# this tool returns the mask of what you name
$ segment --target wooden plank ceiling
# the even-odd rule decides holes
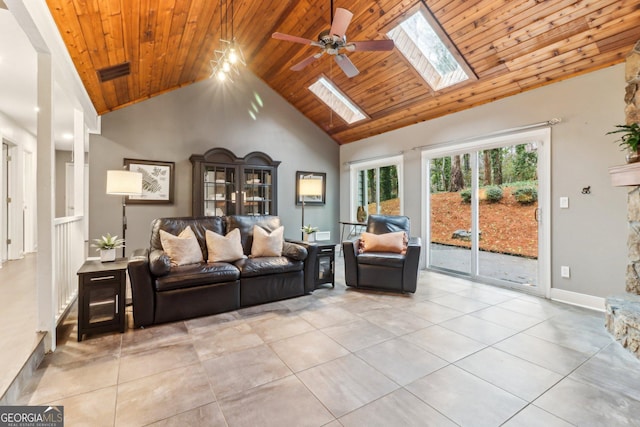
[[[315,40],[320,32],[330,27],[330,1],[233,0],[233,32],[244,53],[248,68],[339,143],[343,144],[458,111],[621,62],[640,38],[640,3],[636,0],[548,0],[476,0],[456,1],[434,0],[334,0],[334,6],[348,9],[355,14],[347,32],[348,40],[368,40],[384,38],[387,31],[419,6],[427,6],[478,78],[434,93],[396,49],[386,52],[352,52],[349,57],[361,73],[349,80],[327,55],[298,73],[288,68],[315,52],[318,48],[272,39],[271,34],[276,31]],[[221,35],[221,13],[232,5],[230,0],[175,0],[46,0],[81,78],[98,113],[103,114],[209,77],[212,52],[219,47]],[[306,88],[321,75],[327,76],[370,117],[349,126],[333,113]],[[97,70],[129,61],[131,74],[102,83],[98,80]]]

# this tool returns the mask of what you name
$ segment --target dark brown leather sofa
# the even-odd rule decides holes
[[[242,245],[245,255],[250,255],[254,225],[258,225],[271,232],[282,224],[277,216],[236,216],[222,217],[200,217],[162,218],[152,221],[150,249],[136,249],[129,258],[128,269],[131,283],[134,325],[138,327],[230,311],[239,308],[303,295],[313,290],[313,265],[305,263],[308,255],[307,247],[289,242],[284,243],[282,257],[263,257],[242,259],[231,263],[221,262],[192,264],[172,267],[168,257],[163,251],[160,236],[160,229],[175,235],[179,234],[186,226],[190,226],[197,238],[206,261],[207,257],[205,231],[209,230],[224,235],[236,228],[240,229]]]
[[[410,237],[410,219],[404,216],[369,215],[367,222],[367,233],[382,234],[392,232],[403,231],[407,232],[408,242],[406,254],[383,252],[371,252],[359,253],[360,239],[342,242],[343,246],[346,285],[353,287],[415,293],[417,285],[418,266],[421,248],[421,239],[417,237]]]

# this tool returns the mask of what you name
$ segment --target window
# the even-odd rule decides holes
[[[329,80],[322,76],[316,82],[309,86],[309,90],[311,91],[322,101],[337,114],[347,123],[350,124],[367,118],[367,116],[344,94]]]
[[[402,193],[402,182],[401,175],[402,156],[398,156],[393,158],[388,158],[381,161],[364,163],[352,166],[353,198],[352,214],[354,218],[356,214],[358,207],[362,206],[367,214],[401,215],[403,210],[401,201]]]
[[[388,37],[394,40],[396,47],[434,90],[439,90],[475,77],[459,53],[435,20],[428,11],[420,9],[386,34]]]

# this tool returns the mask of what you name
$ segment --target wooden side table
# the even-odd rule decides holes
[[[78,342],[82,341],[84,334],[117,331],[124,333],[126,317],[125,312],[126,282],[126,270],[128,262],[127,258],[121,258],[111,262],[102,262],[98,260],[87,260],[78,271],[79,282],[78,303]]]

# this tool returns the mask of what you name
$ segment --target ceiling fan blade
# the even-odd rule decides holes
[[[319,53],[311,56],[296,64],[290,68],[290,70],[295,71],[300,71],[308,65],[310,64],[321,57],[324,53],[325,52],[321,52]]]
[[[347,77],[351,78],[359,74],[359,71],[346,55],[339,54],[334,57],[336,62],[343,71]]]
[[[337,8],[334,16],[330,31],[330,34],[339,36],[341,38],[343,37],[350,23],[354,13],[342,8]]]
[[[277,32],[276,32],[272,34],[272,38],[280,40],[283,40],[302,44],[318,46],[322,46],[322,45],[315,41],[307,39],[300,37],[290,35]]]
[[[394,41],[392,40],[382,39],[384,40],[358,41],[350,42],[345,46],[348,51],[388,51],[393,50],[394,46]]]

